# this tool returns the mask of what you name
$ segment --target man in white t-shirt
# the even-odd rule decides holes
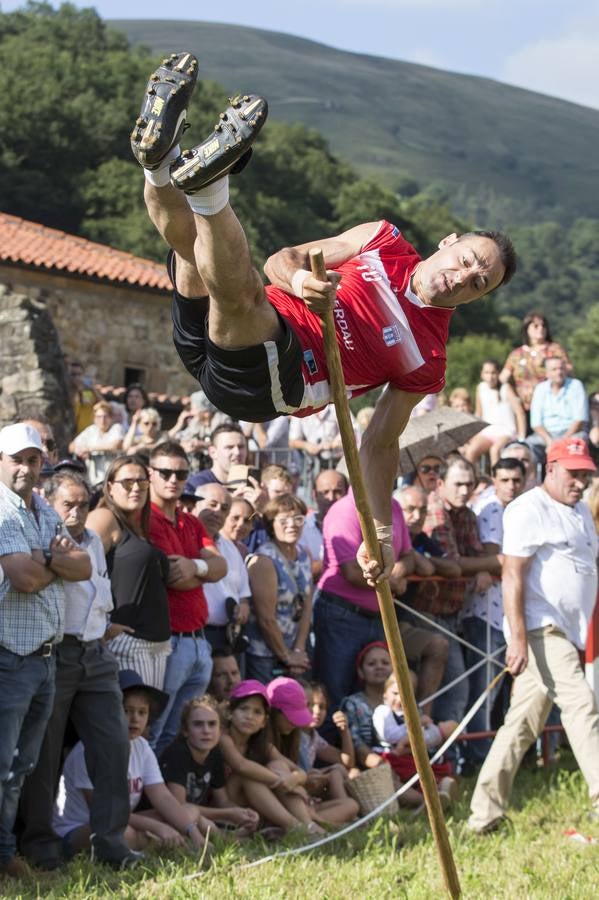
[[[216,483],[207,483],[196,488],[197,501],[193,512],[200,520],[227,562],[227,574],[216,582],[204,585],[204,592],[208,606],[208,619],[204,630],[213,650],[221,649],[228,645],[230,634],[228,627],[232,619],[235,624],[242,626],[246,624],[249,616],[251,591],[246,567],[240,552],[235,544],[223,535],[219,534],[230,509],[232,500],[230,493],[222,486]],[[244,651],[241,640],[235,652]]]
[[[542,730],[554,700],[560,708],[563,726],[587,784],[593,809],[599,816],[599,715],[592,690],[586,682],[578,653],[584,648],[597,593],[597,537],[591,513],[581,499],[591,472],[596,470],[583,439],[567,438],[554,442],[547,452],[547,472],[543,485],[526,492],[509,505],[504,514],[503,602],[506,619],[504,626],[507,642],[506,663],[515,680],[509,709],[503,726],[498,732],[478,779],[472,799],[469,827],[481,835],[497,829],[504,816],[515,774],[528,747]]]

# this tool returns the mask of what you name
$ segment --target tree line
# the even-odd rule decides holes
[[[6,73],[0,116],[0,202],[4,211],[157,260],[164,259],[165,249],[144,212],[143,179],[129,149],[129,136],[148,76],[159,61],[143,47],[131,47],[124,35],[109,28],[93,9],[78,10],[68,2],[55,9],[45,2],[29,2],[19,11],[0,15],[0,52]],[[239,179],[232,179],[232,201],[245,227],[257,265],[278,247],[332,235],[361,221],[386,218],[394,222],[424,255],[432,252],[441,236],[473,227],[493,227],[479,204],[456,216],[447,197],[429,185],[422,188],[408,179],[401,194],[359,175],[347,162],[332,153],[321,134],[303,126],[270,121],[259,138],[251,164]],[[579,219],[566,229],[558,222],[534,222],[509,229],[520,256],[520,271],[510,286],[454,316],[455,356],[464,356],[464,365],[456,360],[456,374],[480,364],[488,349],[507,350],[517,341],[520,317],[533,307],[549,317],[555,334],[571,349],[580,373],[599,380],[599,219]],[[192,98],[185,146],[196,144],[212,129],[227,98],[221,86],[201,79]]]

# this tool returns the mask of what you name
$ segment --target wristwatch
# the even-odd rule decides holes
[[[43,553],[44,559],[44,563],[45,567],[49,568],[51,566],[53,558],[52,552],[49,550],[44,550]]]

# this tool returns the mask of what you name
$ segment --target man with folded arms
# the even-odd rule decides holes
[[[0,563],[5,575],[0,587],[0,874],[18,878],[27,872],[27,865],[16,856],[16,843],[13,831],[23,780],[36,764],[54,697],[55,660],[56,646],[63,639],[64,595],[63,580],[76,581],[88,579],[91,575],[90,557],[59,531],[62,526],[60,518],[33,490],[39,479],[43,458],[43,448],[38,432],[29,425],[19,423],[4,427],[0,432]]]

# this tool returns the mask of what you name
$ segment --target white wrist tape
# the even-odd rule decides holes
[[[198,577],[205,577],[208,573],[208,565],[206,561],[202,559],[193,559],[196,567]]]
[[[376,526],[376,532],[377,540],[381,543],[391,545],[393,536],[393,529],[392,525],[385,525],[383,526]]]
[[[303,269],[298,269],[292,277],[291,282],[292,293],[301,299],[303,299],[303,285],[307,277],[311,275],[310,271]]]

